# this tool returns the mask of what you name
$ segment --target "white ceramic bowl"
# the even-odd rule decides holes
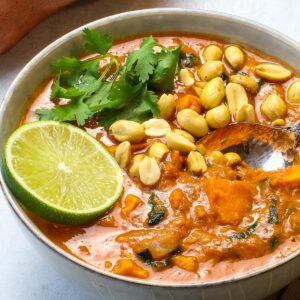
[[[141,280],[123,277],[99,270],[67,253],[50,241],[27,216],[7,187],[1,175],[1,182],[4,193],[15,214],[16,219],[34,247],[43,257],[61,273],[74,281],[92,295],[106,300],[123,299],[139,300],[162,299],[178,300],[185,299],[220,299],[224,300],[241,299],[259,299],[271,294],[283,287],[300,275],[300,249],[287,257],[274,264],[267,265],[258,270],[213,282],[184,284],[153,283],[146,280]],[[129,12],[105,18],[85,25],[108,33],[117,38],[140,34],[145,34],[159,32],[195,32],[218,35],[226,38],[230,41],[251,46],[283,60],[294,67],[299,67],[300,55],[300,49],[299,44],[272,30],[252,22],[234,16],[202,11],[179,9],[160,9],[154,9]],[[26,103],[34,91],[47,76],[50,69],[50,62],[63,55],[76,55],[82,52],[81,27],[67,34],[54,42],[43,50],[30,61],[19,74],[10,87],[2,104],[0,115],[0,146],[2,154],[4,144],[8,137],[17,126]]]

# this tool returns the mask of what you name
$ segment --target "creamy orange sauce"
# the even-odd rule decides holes
[[[238,168],[233,169],[222,162],[210,167],[207,175],[202,177],[189,175],[180,164],[182,155],[176,158],[176,153],[169,154],[161,164],[163,175],[159,183],[153,188],[146,187],[136,178],[131,178],[124,170],[124,193],[115,206],[104,216],[92,224],[74,227],[54,224],[40,219],[29,212],[29,215],[42,231],[48,237],[60,247],[79,258],[100,269],[111,271],[119,258],[130,258],[149,273],[147,280],[171,282],[206,282],[250,271],[280,260],[300,247],[300,241],[297,230],[291,227],[291,215],[300,210],[300,190],[297,186],[292,189],[278,187],[275,191],[279,199],[278,208],[280,223],[275,225],[269,225],[266,218],[270,202],[265,198],[273,193],[266,188],[257,188],[257,182],[267,176],[263,172],[252,170],[243,164]],[[181,255],[197,257],[197,269],[193,272],[173,265],[157,272],[137,258],[135,248],[140,247],[145,242],[138,238],[133,247],[127,235],[133,230],[148,230],[142,239],[149,238],[154,230],[171,230],[180,232],[180,241]],[[253,188],[253,197],[250,210],[246,208],[241,222],[234,224],[221,224],[217,222],[205,189],[205,180],[211,177],[217,177],[235,180],[240,177]],[[158,36],[159,43],[169,46],[179,43],[202,58],[203,49],[209,44],[214,44],[224,48],[228,45],[221,40],[210,37],[189,35],[184,36]],[[260,105],[265,96],[272,91],[277,91],[285,100],[287,86],[298,78],[293,77],[282,84],[265,83],[255,96],[248,95],[250,102],[255,105],[258,121],[265,124],[271,124],[260,114]],[[23,121],[30,122],[37,119],[34,111],[38,108],[50,108],[54,105],[49,101],[52,79],[51,77],[31,100]],[[149,209],[148,200],[153,191],[167,206],[167,217],[158,225],[151,227],[145,223]],[[253,239],[253,245],[248,245],[248,239],[230,242],[229,252],[236,248],[235,254],[227,254],[222,247],[228,245],[223,241],[237,232],[244,230],[257,219],[259,220]],[[114,152],[116,142],[110,138],[104,129],[92,121],[84,125],[87,131]],[[275,61],[261,53],[246,49],[247,61],[242,71],[259,81],[254,74],[255,65],[261,61]],[[119,42],[113,48],[111,52],[121,57],[139,46],[141,38],[135,38],[128,41]],[[188,200],[188,209],[175,209],[170,202],[170,196],[175,189],[182,189]],[[125,200],[127,195],[134,195],[143,200],[125,217],[121,210],[126,206]],[[300,119],[300,106],[288,104],[288,112],[285,119],[288,124]],[[193,90],[186,90],[176,77],[176,84],[173,93],[177,99],[187,94],[195,94]],[[156,139],[149,139],[143,143],[134,146],[135,154],[145,152]],[[267,241],[274,235],[278,235],[281,244],[274,250],[269,249]],[[196,206],[204,207],[205,215],[203,219],[197,217]],[[226,70],[229,74],[233,72],[223,58]],[[172,127],[178,126],[175,120],[171,120]],[[124,233],[123,243],[118,237]],[[197,80],[197,69],[192,69]],[[190,241],[195,234],[194,242]]]

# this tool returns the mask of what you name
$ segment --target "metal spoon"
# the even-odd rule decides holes
[[[219,150],[224,153],[229,152],[235,152],[239,154],[243,161],[253,168],[259,168],[268,171],[283,169],[293,164],[297,145],[300,137],[300,122],[298,122],[293,125],[284,127],[272,127],[260,124],[240,123],[234,123],[222,128],[217,129],[200,140],[199,143],[203,144],[207,149],[208,151]]]

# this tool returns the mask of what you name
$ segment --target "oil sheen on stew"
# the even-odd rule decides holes
[[[40,219],[29,213],[31,217],[45,235],[61,248],[97,268],[118,274],[154,281],[175,282],[206,282],[247,272],[278,261],[299,248],[300,216],[300,170],[297,166],[290,170],[266,173],[261,170],[253,170],[244,163],[231,164],[218,153],[206,153],[207,170],[199,174],[188,172],[186,165],[186,155],[172,149],[159,162],[162,174],[160,180],[152,187],[144,186],[138,177],[130,176],[127,167],[124,171],[124,192],[120,200],[108,213],[92,224],[75,227],[54,224]],[[254,72],[255,66],[262,62],[276,62],[275,60],[257,51],[243,48],[246,59],[243,65],[238,71],[231,67],[222,53],[219,59],[223,62],[227,79],[231,75],[249,76],[258,83],[258,91],[246,89],[249,103],[253,105],[258,122],[271,125],[272,121],[261,112],[261,104],[269,94],[275,93],[283,99],[287,108],[286,112],[279,124],[288,124],[300,119],[300,106],[289,102],[286,95],[288,87],[300,78],[294,76],[283,82],[262,81]],[[189,108],[205,116],[205,111],[199,102],[199,95],[203,86],[194,87],[201,81],[199,69],[204,62],[203,52],[208,45],[217,45],[223,53],[228,44],[220,39],[205,36],[187,35],[156,35],[159,42],[167,46],[181,44],[181,53],[191,53],[200,58],[200,64],[188,68],[197,83],[187,88],[177,75],[174,89],[171,94],[175,97],[176,109],[168,121],[173,129],[180,127],[176,120],[176,115],[180,110]],[[49,101],[51,85],[54,79],[50,78],[40,88],[31,100],[22,122],[29,122],[36,119],[35,110],[39,108],[50,108],[53,104]],[[93,119],[83,127],[113,153],[118,143],[101,127]],[[139,46],[141,38],[137,37],[124,41],[120,41],[113,46],[112,52],[122,57]],[[146,153],[151,145],[159,140],[165,143],[165,138],[149,138],[140,143],[133,144],[133,155]],[[163,210],[163,215],[157,224],[155,220],[149,225],[149,212],[155,208]]]

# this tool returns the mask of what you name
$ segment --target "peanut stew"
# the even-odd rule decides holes
[[[220,38],[197,34],[156,34],[152,37],[134,37],[114,43],[105,59],[95,60],[93,71],[99,69],[104,79],[118,80],[122,74],[115,75],[116,69],[128,64],[136,71],[130,74],[135,82],[128,90],[114,90],[115,97],[126,98],[142,82],[146,82],[144,104],[126,103],[115,112],[109,105],[96,114],[86,116],[82,110],[73,114],[76,118],[59,119],[74,91],[62,87],[66,68],[54,74],[40,87],[31,100],[21,123],[50,118],[70,122],[84,129],[107,147],[123,170],[124,190],[120,199],[110,211],[90,224],[75,226],[55,224],[28,213],[44,234],[64,250],[98,268],[116,274],[154,281],[175,282],[206,282],[250,271],[279,260],[300,247],[300,163],[283,170],[266,172],[259,169],[251,169],[236,152],[222,153],[218,147],[208,151],[201,142],[201,138],[217,128],[223,127],[232,122],[256,122],[273,126],[282,126],[293,123],[300,119],[300,80],[295,70],[281,62],[256,50],[237,44],[231,44]],[[88,61],[97,56],[90,45],[89,52],[80,56],[80,61]],[[169,67],[159,73],[155,72],[169,63]],[[162,58],[165,53],[169,53],[168,60]],[[220,141],[220,146],[226,139],[225,135]],[[157,62],[154,53],[160,53]],[[82,78],[88,84],[89,77]],[[69,75],[76,72],[68,69]],[[106,97],[103,90],[100,97]]]

